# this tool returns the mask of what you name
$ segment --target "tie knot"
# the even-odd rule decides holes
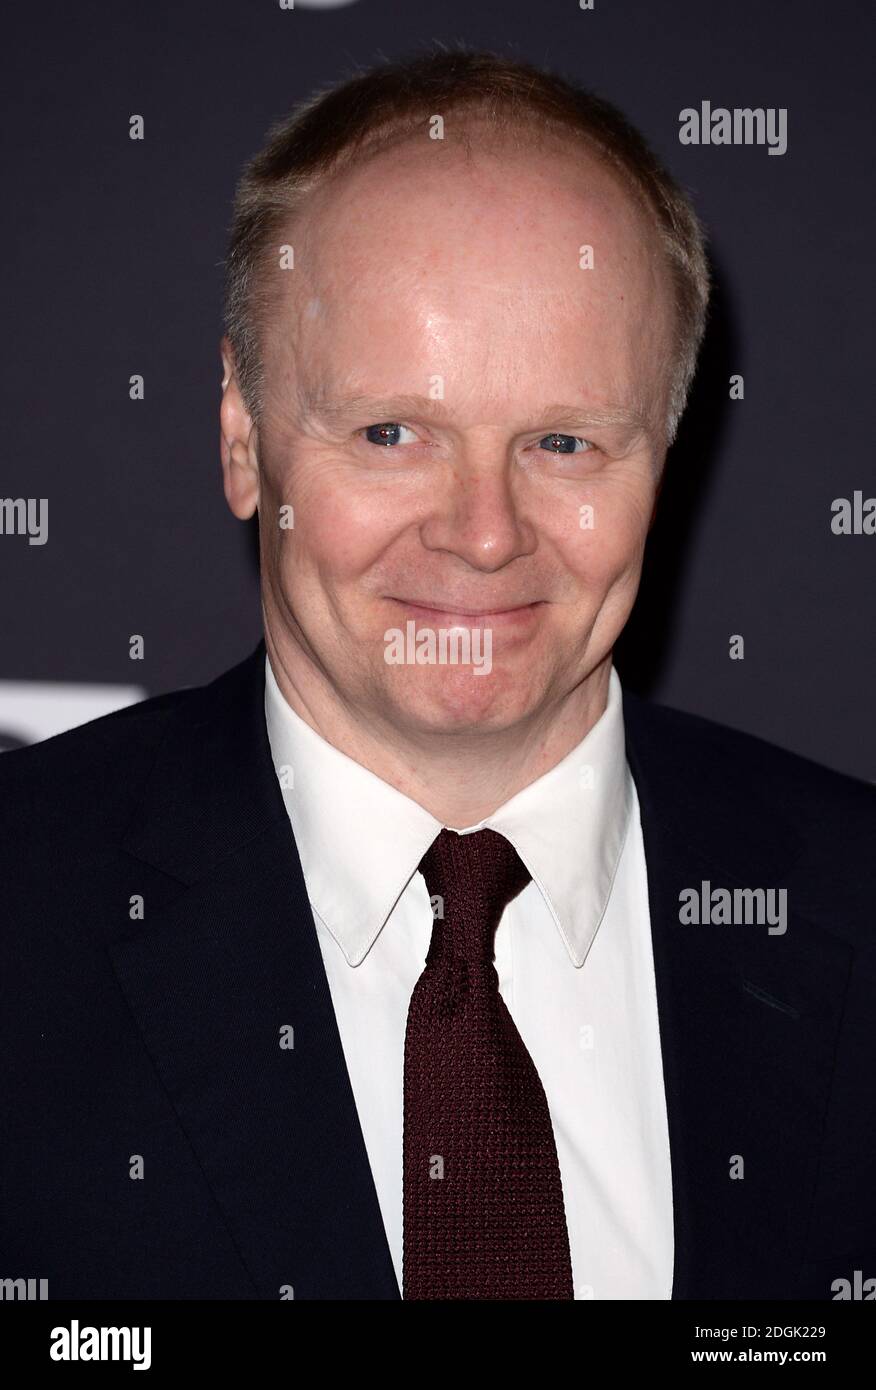
[[[419,864],[431,898],[439,898],[428,960],[432,963],[444,952],[465,957],[471,963],[492,964],[495,931],[506,905],[522,890],[531,876],[514,848],[504,835],[489,829],[463,834],[445,828],[441,830]]]

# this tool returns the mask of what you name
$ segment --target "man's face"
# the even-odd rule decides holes
[[[655,233],[637,206],[600,165],[560,146],[524,152],[476,147],[473,159],[428,138],[386,152],[320,190],[294,234],[295,266],[264,341],[266,388],[257,451],[264,604],[270,638],[293,682],[327,682],[346,710],[411,734],[499,730],[552,716],[608,656],[633,604],[662,461],[670,319],[669,284]],[[389,632],[462,630],[473,638],[471,664],[391,662]],[[292,504],[295,526],[281,529],[280,509]]]

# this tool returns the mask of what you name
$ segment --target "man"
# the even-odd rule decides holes
[[[876,1276],[872,789],[752,738],[639,700],[621,689],[611,654],[633,604],[665,459],[695,366],[709,292],[702,233],[684,196],[614,109],[532,69],[482,55],[450,53],[376,70],[327,93],[274,131],[239,187],[229,260],[221,435],[225,495],[236,517],[259,517],[265,644],[210,686],[168,694],[2,760],[6,994],[2,1053],[8,1099],[2,1246],[9,1269],[48,1278],[51,1297],[389,1299],[834,1298],[837,1279]]]

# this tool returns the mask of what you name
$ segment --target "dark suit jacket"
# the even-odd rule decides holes
[[[295,845],[270,756],[263,711],[263,646],[209,686],[164,695],[0,759],[0,969],[2,973],[0,1278],[48,1278],[50,1298],[279,1299],[285,1287],[302,1299],[394,1299],[399,1297]],[[647,864],[674,1192],[674,1298],[832,1298],[835,1279],[876,1276],[876,790],[758,740],[626,694],[627,751],[640,799]],[[678,894],[705,881],[714,887],[787,888],[788,931],[772,936],[764,925],[681,925]],[[278,1045],[285,1025],[294,1027],[294,1049]],[[133,894],[144,899],[143,920],[130,917]],[[744,1159],[744,1179],[729,1177],[735,1154]]]

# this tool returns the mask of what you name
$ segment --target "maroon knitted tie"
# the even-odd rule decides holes
[[[420,864],[431,897],[443,899],[443,921],[437,911],[425,968],[414,989],[408,1011],[404,1066],[404,1299],[573,1299],[572,1272],[560,1174],[548,1104],[536,1068],[500,995],[493,960],[495,931],[506,904],[520,892],[531,877],[508,839],[489,829],[463,835],[443,828]]]

